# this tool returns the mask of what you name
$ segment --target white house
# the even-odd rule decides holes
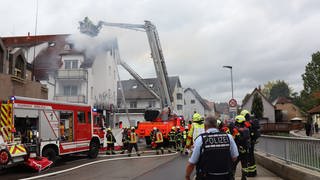
[[[215,111],[214,108],[210,108],[209,106],[204,99],[200,96],[196,90],[191,88],[188,88],[184,90],[184,118],[187,120],[192,120],[192,115],[194,114],[194,110],[203,116],[205,116],[211,114],[215,115]]]
[[[160,101],[155,97],[146,89],[135,80],[131,79],[129,80],[123,80],[118,83],[118,111],[116,115],[116,121],[118,122],[122,121],[123,122],[127,120],[129,115],[130,124],[123,124],[126,126],[131,126],[136,125],[137,121],[144,121],[144,113],[146,109],[156,109],[160,110]],[[172,111],[178,115],[183,115],[183,91],[180,80],[178,76],[170,77],[169,78],[170,89],[172,94]],[[160,82],[155,78],[149,78],[147,79],[143,79],[144,82],[157,93],[158,93],[160,87],[158,82]],[[122,90],[125,98],[125,102],[124,104],[122,94]],[[128,117],[126,111],[125,106],[127,107],[128,111]]]
[[[263,115],[263,119],[259,121],[261,122],[259,123],[275,123],[275,106],[269,102],[267,98],[263,95],[259,89],[255,88],[248,98],[247,99],[247,100],[243,102],[242,109],[247,109],[245,110],[251,111],[252,109],[252,105],[255,93],[256,94],[257,94],[261,97],[263,104],[263,110],[264,108]]]

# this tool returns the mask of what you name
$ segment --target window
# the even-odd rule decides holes
[[[195,100],[193,98],[190,102],[191,104],[195,104]]]
[[[64,86],[64,95],[67,96],[77,96],[78,94],[78,90],[77,86],[67,85],[68,86]]]
[[[183,105],[177,105],[177,110],[182,110],[183,109]]]
[[[65,69],[77,69],[78,67],[78,60],[65,60]]]
[[[149,107],[155,107],[155,101],[149,101],[148,105],[149,104],[148,108]]]
[[[182,94],[181,93],[177,93],[177,99],[180,100],[182,99]]]
[[[137,108],[137,102],[136,101],[132,101],[131,103],[130,101],[130,108]]]
[[[136,89],[138,86],[139,85],[135,84],[132,86],[132,89]]]
[[[91,124],[91,112],[88,112],[88,124]]]
[[[85,123],[85,112],[80,111],[76,114],[78,114],[78,123]]]
[[[155,86],[153,84],[149,84],[149,87],[152,88]]]

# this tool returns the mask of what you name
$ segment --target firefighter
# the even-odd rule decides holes
[[[195,166],[196,166],[196,180],[230,180],[233,178],[232,169],[233,161],[237,160],[238,153],[236,144],[231,135],[221,132],[217,128],[217,121],[213,116],[209,115],[205,120],[205,124],[206,132],[201,134],[196,140],[194,146],[194,151],[188,162],[186,169],[186,173],[185,180],[191,180],[190,176]]]
[[[247,176],[250,177],[255,177],[257,174],[257,170],[254,155],[254,148],[258,138],[260,137],[260,127],[258,119],[251,119],[251,117],[250,112],[246,110],[242,110],[240,114],[245,117],[247,125],[248,127],[249,125],[250,135],[250,144],[248,162],[248,172]]]
[[[190,129],[188,133],[186,146],[189,150],[191,147],[191,146],[196,138],[202,133],[204,132],[204,127],[203,120],[204,120],[199,113],[194,113],[193,117],[193,121]]]
[[[108,155],[115,154],[114,149],[114,144],[116,141],[116,140],[111,130],[111,128],[109,128],[108,127],[106,136],[107,144],[107,148],[106,155]]]
[[[185,126],[185,129],[182,133],[182,143],[183,151],[184,151],[187,156],[188,154],[188,152],[186,148],[186,144],[188,132],[188,126]]]
[[[161,152],[161,154],[164,154],[163,141],[163,135],[161,131],[156,127],[153,128],[152,139],[153,145],[156,150],[156,154],[158,155],[159,153],[159,149]]]
[[[176,149],[176,134],[174,125],[171,129],[171,130],[168,134],[169,142],[168,146],[168,150],[169,154],[173,149]]]
[[[181,154],[183,152],[182,143],[182,131],[181,133],[180,128],[178,125],[176,129],[175,139],[176,145],[175,144],[176,148],[176,151],[180,151]]]
[[[250,131],[248,127],[246,127],[245,118],[244,116],[239,115],[235,117],[235,124],[232,130],[231,131],[232,135],[234,138],[239,152],[239,156],[235,162],[233,168],[234,173],[235,173],[237,165],[239,162],[240,160],[242,169],[242,175],[241,180],[246,180],[246,178],[248,171],[248,160],[250,144]]]
[[[124,127],[122,133],[122,142],[123,144],[121,154],[124,154],[126,149],[127,151],[128,149],[129,143],[128,128],[126,127]]]
[[[60,122],[60,127],[59,125],[60,131],[60,136],[62,141],[65,141],[66,137],[65,139],[65,127],[63,122]]]
[[[134,148],[138,156],[140,156],[140,154],[138,148],[137,141],[138,143],[138,137],[136,133],[135,132],[135,127],[131,127],[131,130],[129,136],[129,145],[128,152],[129,150],[128,155],[130,158],[132,151],[133,147]]]

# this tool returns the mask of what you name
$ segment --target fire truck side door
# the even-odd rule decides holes
[[[75,132],[76,133],[75,136],[77,144],[77,150],[88,150],[89,148],[91,137],[91,122],[88,118],[88,112],[83,111],[79,111],[77,112],[76,113],[76,118],[75,123],[76,127]]]
[[[40,114],[40,138],[44,140],[50,140],[48,139],[54,140],[58,139],[59,131],[59,122],[53,110],[42,110]]]

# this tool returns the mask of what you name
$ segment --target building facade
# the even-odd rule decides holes
[[[32,75],[32,70],[33,71],[31,63],[28,60],[25,55],[24,49],[19,46],[21,42],[17,40],[15,43],[11,42],[12,37],[4,37],[0,39],[0,80],[1,84],[0,91],[0,99],[5,100],[12,96],[20,96],[47,99],[48,95],[48,89],[40,83],[33,80]],[[25,43],[24,46],[28,46]]]
[[[260,123],[275,123],[275,106],[268,101],[268,99],[260,92],[262,91],[257,88],[256,87],[250,95],[244,103],[243,101],[242,109],[247,109],[245,110],[251,111],[252,109],[252,104],[254,97],[255,94],[257,94],[261,97],[263,105],[263,119],[260,120]]]
[[[146,89],[135,80],[131,79],[129,80],[123,80],[118,83],[118,111],[116,117],[116,122],[124,122],[129,118],[129,124],[123,124],[126,126],[135,126],[139,120],[140,122],[144,121],[144,113],[146,109],[155,109],[160,110],[160,100],[154,96]],[[172,112],[178,115],[183,115],[183,91],[180,80],[178,76],[169,77],[170,88],[172,97],[172,104],[171,108]],[[160,88],[158,79],[154,78],[142,79],[147,85],[157,93],[158,93]],[[125,112],[128,111],[128,113]]]
[[[215,115],[215,109],[210,107],[207,103],[205,99],[202,98],[196,90],[191,88],[188,88],[184,90],[184,116],[186,120],[192,120],[192,117],[195,111],[200,114],[204,117],[210,114]]]

